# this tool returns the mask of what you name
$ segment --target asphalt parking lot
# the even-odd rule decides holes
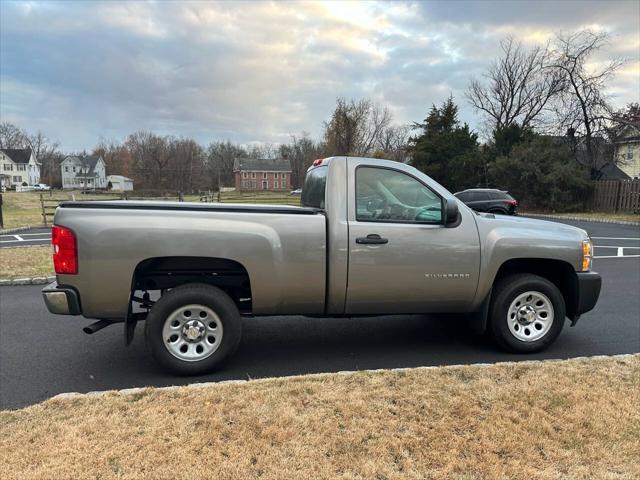
[[[237,353],[220,372],[200,377],[183,378],[167,375],[156,366],[146,351],[140,326],[132,346],[124,347],[122,325],[112,326],[89,337],[80,330],[91,321],[80,317],[55,316],[47,312],[40,295],[41,286],[0,287],[0,408],[17,408],[38,402],[61,392],[103,390],[145,386],[161,386],[199,382],[266,377],[349,370],[491,362],[640,352],[640,227],[611,224],[565,221],[587,230],[594,240],[595,250],[594,269],[603,276],[603,289],[596,308],[581,318],[576,327],[567,326],[558,340],[549,350],[538,354],[516,356],[498,351],[485,339],[474,336],[460,324],[446,319],[421,315],[342,319],[311,319],[303,317],[244,318],[243,340]]]

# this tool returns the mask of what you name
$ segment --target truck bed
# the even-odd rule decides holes
[[[79,293],[83,315],[92,318],[121,318],[127,314],[134,273],[141,263],[151,259],[182,258],[223,258],[237,263],[245,269],[251,281],[252,311],[256,314],[323,314],[325,306],[326,274],[326,217],[316,209],[291,206],[138,201],[63,202],[56,212],[54,223],[71,229],[75,232],[78,244],[79,271],[77,275],[58,275],[58,284],[74,287]]]

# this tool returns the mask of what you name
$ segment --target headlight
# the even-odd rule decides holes
[[[583,252],[582,271],[589,271],[591,267],[593,247],[590,239],[583,241]]]

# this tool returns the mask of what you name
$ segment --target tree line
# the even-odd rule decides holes
[[[137,189],[168,190],[190,192],[233,185],[234,158],[286,158],[291,163],[293,188],[301,186],[305,171],[315,158],[337,155],[368,156],[410,163],[453,191],[474,187],[495,187],[509,190],[526,205],[543,208],[577,208],[589,196],[593,182],[601,177],[605,158],[613,160],[611,146],[623,125],[639,123],[640,109],[636,103],[619,112],[613,109],[606,94],[608,83],[625,60],[614,57],[604,64],[593,62],[595,54],[607,46],[609,39],[606,33],[584,30],[568,34],[559,34],[545,45],[527,47],[510,36],[501,42],[501,52],[480,78],[471,78],[464,98],[484,119],[480,131],[475,131],[458,119],[458,106],[452,96],[431,107],[423,121],[407,125],[396,123],[388,108],[367,99],[358,100],[337,98],[332,114],[323,124],[321,136],[315,139],[305,132],[291,136],[290,141],[282,144],[243,145],[229,141],[215,141],[203,146],[191,138],[160,135],[146,131],[133,132],[123,140],[101,140],[92,151],[73,153],[103,155],[109,172],[132,177]],[[58,144],[39,132],[31,134],[10,123],[0,123],[0,148],[31,147],[42,165],[42,181],[60,187],[60,163],[65,157]]]

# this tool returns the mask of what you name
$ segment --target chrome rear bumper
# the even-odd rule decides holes
[[[81,313],[79,298],[77,293],[72,287],[62,287],[58,286],[57,282],[53,282],[43,289],[42,292],[45,304],[50,312],[54,314],[69,315],[80,315]]]

